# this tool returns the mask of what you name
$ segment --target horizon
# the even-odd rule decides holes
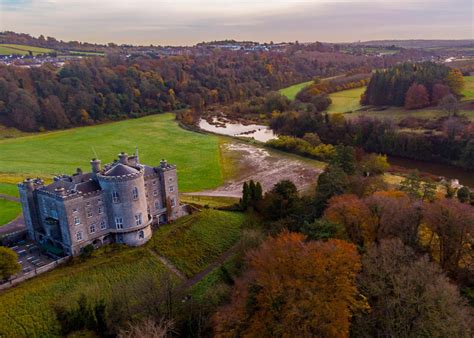
[[[232,1],[226,0],[184,0],[176,1],[166,0],[159,3],[150,0],[120,1],[105,0],[98,4],[89,0],[0,0],[0,31],[25,32],[33,36],[51,36],[64,41],[76,41],[105,44],[109,42],[133,45],[191,46],[201,42],[229,40],[264,42],[295,42],[308,43],[318,41],[333,43],[347,43],[378,40],[472,40],[474,35],[473,14],[474,8],[469,0],[441,1],[403,0],[398,3],[384,0],[367,0],[359,3],[353,0],[339,1],[315,0],[311,1],[277,0],[270,5],[264,0],[251,1],[247,0]]]

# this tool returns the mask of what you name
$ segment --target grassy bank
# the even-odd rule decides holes
[[[223,177],[220,167],[219,140],[218,136],[201,134],[181,129],[175,121],[173,114],[162,114],[147,117],[100,125],[39,134],[11,139],[0,140],[0,182],[8,182],[2,179],[2,172],[6,178],[13,176],[14,178],[29,175],[51,176],[62,173],[72,174],[78,166],[89,171],[89,161],[94,156],[94,150],[103,163],[111,162],[120,151],[134,152],[138,145],[141,162],[158,166],[160,159],[165,158],[171,163],[177,164],[178,170],[179,184],[181,191],[197,191],[217,187],[223,183]]]
[[[356,110],[361,108],[360,102],[360,98],[365,90],[365,86],[361,88],[357,88],[333,93],[329,95],[333,103],[328,107],[328,112],[337,113],[343,113]]]
[[[240,233],[240,228],[245,219],[245,215],[241,213],[212,210],[208,209],[194,215],[185,217],[172,224],[166,225],[161,228],[162,235],[156,236],[150,241],[149,246],[159,254],[168,258],[177,268],[190,277],[202,270],[236,242]]]
[[[24,55],[28,55],[30,51],[31,51],[34,56],[41,54],[53,52],[54,50],[50,49],[30,46],[26,45],[12,44],[0,44],[0,55],[8,55],[15,54]]]

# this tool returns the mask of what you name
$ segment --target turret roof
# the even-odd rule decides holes
[[[139,172],[138,170],[130,166],[122,164],[123,163],[116,163],[111,169],[107,170],[104,174],[106,176],[122,176],[130,174],[135,174]]]

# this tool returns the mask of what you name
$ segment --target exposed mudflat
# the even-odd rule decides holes
[[[235,167],[233,178],[218,188],[188,194],[190,195],[217,196],[226,197],[241,197],[242,191],[242,186],[245,181],[253,180],[261,183],[264,192],[269,190],[278,182],[282,180],[290,180],[294,182],[298,189],[303,192],[314,186],[318,176],[322,172],[321,163],[315,161],[305,160],[289,155],[284,154],[244,143],[236,142],[232,142],[221,145],[222,156],[228,159],[232,159],[232,162]]]

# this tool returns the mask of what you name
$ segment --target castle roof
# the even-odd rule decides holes
[[[122,164],[123,163],[118,163],[104,173],[104,176],[122,176],[130,174],[135,174],[139,172],[138,170],[130,166]]]

